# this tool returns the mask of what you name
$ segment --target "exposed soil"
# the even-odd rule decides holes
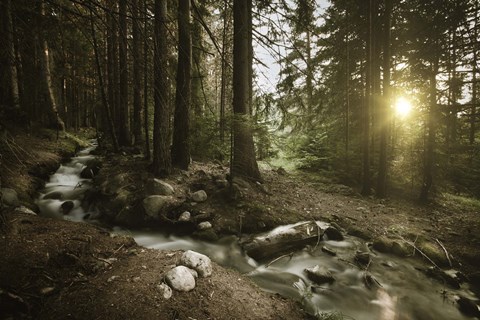
[[[136,245],[131,238],[111,235],[107,230],[92,225],[47,219],[6,210],[2,211],[0,265],[0,303],[2,307],[0,318],[10,315],[46,319],[61,318],[88,319],[92,318],[119,319],[301,319],[307,317],[297,303],[260,291],[250,280],[234,271],[215,265],[212,277],[198,280],[196,289],[187,293],[175,292],[171,300],[163,300],[156,288],[164,274],[176,263],[179,253],[146,249]],[[234,190],[217,182],[226,177],[228,167],[219,163],[194,163],[187,173],[179,171],[166,180],[175,187],[178,200],[188,209],[197,214],[205,214],[213,224],[215,235],[251,233],[267,230],[279,225],[314,219],[329,221],[350,234],[370,240],[382,235],[396,234],[410,239],[421,236],[440,241],[453,257],[453,264],[473,279],[478,279],[480,235],[476,231],[480,226],[480,213],[474,208],[443,200],[428,206],[415,205],[402,200],[381,200],[360,197],[350,188],[325,182],[312,175],[268,169],[263,171],[264,184],[237,182]],[[10,155],[7,172],[2,166],[2,187],[15,188],[25,204],[33,197],[38,183],[16,183],[17,179],[28,181],[31,175],[26,174],[39,163],[55,163],[47,173],[54,170],[62,158],[61,150],[68,145],[69,154],[75,146],[70,141],[63,146],[52,140],[17,135],[14,140],[20,151]],[[102,158],[103,166],[95,180],[98,186],[110,177],[122,173],[126,174],[130,193],[137,201],[142,198],[145,181],[152,177],[148,170],[148,163],[139,157],[127,155],[119,156],[108,155]],[[208,193],[208,201],[197,204],[189,204],[190,193],[201,189]],[[9,153],[4,144],[1,153]],[[178,215],[181,211],[175,210],[172,215]],[[19,165],[12,157],[19,157]]]

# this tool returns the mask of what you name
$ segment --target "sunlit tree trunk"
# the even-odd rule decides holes
[[[168,104],[168,84],[167,65],[168,61],[167,34],[166,24],[167,24],[167,0],[155,0],[155,8],[154,12],[155,16],[154,37],[154,97],[155,103],[153,149],[153,170],[155,175],[160,176],[166,176],[170,174],[171,170],[170,143],[169,136],[169,114],[170,112]]]
[[[368,23],[366,43],[366,63],[365,67],[366,71],[365,92],[365,100],[363,108],[362,117],[362,164],[363,168],[362,185],[362,195],[370,195],[371,191],[370,155],[370,151],[369,147],[370,141],[370,112],[373,99],[372,98],[372,72],[373,40],[373,8],[374,2],[373,0],[369,0],[369,4],[367,13],[368,19]]]
[[[233,108],[234,112],[233,129],[233,161],[231,167],[231,172],[232,176],[239,176],[252,179],[261,179],[260,174],[256,160],[253,138],[253,125],[251,121],[251,65],[250,53],[251,51],[251,37],[249,33],[251,30],[251,14],[248,10],[252,8],[251,0],[234,0],[233,8],[234,16],[234,46],[233,69]]]
[[[178,30],[179,34],[178,49],[178,63],[177,74],[176,97],[176,102],[174,118],[173,138],[172,151],[172,164],[180,169],[187,170],[190,162],[190,145],[189,136],[190,116],[189,116],[191,100],[191,64],[192,54],[190,24],[190,0],[179,0],[178,13]]]
[[[476,125],[476,119],[478,118],[477,111],[477,91],[478,85],[477,81],[478,81],[477,77],[478,69],[477,62],[478,64],[478,50],[473,50],[472,71],[472,95],[470,111],[470,123],[469,142],[471,146],[475,143]],[[474,14],[473,37],[474,41],[478,41],[478,26],[479,2],[475,0]]]
[[[390,40],[391,36],[391,22],[392,0],[385,0],[384,32],[383,71],[383,96],[382,103],[379,107],[379,112],[378,116],[380,131],[379,163],[377,187],[376,193],[378,197],[385,197],[387,193],[387,150],[388,132],[390,121],[390,107],[391,103],[390,90],[390,80],[391,76],[390,72],[391,64]]]
[[[429,104],[426,122],[427,135],[424,156],[423,181],[420,194],[420,201],[424,202],[428,201],[429,194],[433,184],[434,157],[434,153],[436,136],[437,107],[437,84],[436,77],[438,72],[439,62],[439,58],[435,56],[435,60],[431,65],[431,73],[429,81],[430,88],[429,91]]]

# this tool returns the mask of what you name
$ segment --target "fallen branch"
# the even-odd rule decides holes
[[[444,245],[440,242],[440,240],[436,238],[436,242],[440,245],[444,252],[447,259],[449,263],[450,268],[451,267],[453,266],[451,261],[450,256]]]
[[[285,254],[281,256],[276,258],[269,263],[267,264],[265,268],[267,268],[272,264],[278,261],[283,258],[289,256],[291,260],[292,259],[294,252],[290,252],[292,253]]]

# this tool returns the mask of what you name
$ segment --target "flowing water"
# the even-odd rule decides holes
[[[367,320],[398,320],[402,319],[421,320],[454,320],[469,319],[459,312],[454,302],[458,294],[475,300],[475,296],[466,288],[455,290],[449,288],[437,281],[429,278],[419,269],[427,267],[418,262],[377,253],[372,253],[372,261],[367,271],[377,280],[381,287],[369,290],[365,284],[365,272],[353,264],[353,257],[357,251],[370,251],[366,243],[358,238],[347,236],[344,241],[321,241],[318,246],[305,248],[275,261],[257,262],[243,253],[235,236],[225,237],[216,243],[212,243],[145,230],[130,230],[114,227],[114,232],[133,236],[138,244],[150,248],[170,250],[189,249],[204,253],[222,266],[235,269],[249,277],[263,290],[301,301],[308,312],[312,314],[325,314],[336,311],[342,313],[346,319]],[[67,164],[60,167],[47,184],[37,202],[43,215],[77,221],[82,221],[87,214],[91,216],[97,213],[95,207],[85,211],[80,205],[83,194],[91,187],[91,181],[78,176],[88,160],[93,159],[89,153],[95,145],[81,152]],[[336,280],[331,284],[315,285],[305,276],[304,269],[316,265],[326,266],[333,274]],[[63,215],[61,206],[64,201],[73,201],[74,207],[67,215]],[[321,251],[321,247],[326,245],[337,252],[337,256],[333,257]],[[54,192],[59,192],[63,195],[62,199],[44,199]]]

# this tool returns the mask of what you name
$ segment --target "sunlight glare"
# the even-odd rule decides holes
[[[412,108],[410,101],[403,97],[399,97],[396,102],[395,107],[396,114],[400,116],[401,117],[405,117],[411,112]]]

